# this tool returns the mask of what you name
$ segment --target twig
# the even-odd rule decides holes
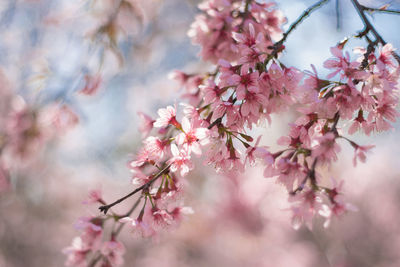
[[[360,67],[362,68],[360,69],[366,69],[368,65],[368,60],[369,56],[374,50],[374,48],[376,44],[376,42],[372,42],[368,44],[367,51],[365,52],[363,60]]]
[[[99,260],[103,257],[102,254],[99,254],[99,255],[92,259],[90,263],[89,262],[87,266],[90,267],[94,267]]]
[[[142,197],[143,196],[139,197],[129,211],[125,214],[119,217],[126,217],[130,216],[135,209],[136,209],[140,202],[142,198]],[[94,256],[88,264],[87,266],[90,267],[94,267],[97,263],[99,261],[103,258],[103,255],[101,254],[97,254],[99,255]],[[111,237],[111,239],[114,238],[119,235],[119,234],[125,225],[125,223],[120,223],[120,224],[116,230],[112,232]]]
[[[340,9],[340,7],[339,0],[336,0],[335,4],[336,18],[336,28],[338,31],[341,27]]]
[[[218,125],[221,124],[222,120],[222,118],[225,114],[223,116],[217,119],[212,123],[208,126],[208,129],[212,129],[214,126],[218,124]]]
[[[252,0],[246,0],[245,7],[245,11],[243,12],[247,13],[249,9],[250,4]]]
[[[298,192],[300,192],[303,190],[308,179],[310,178],[311,182],[313,186],[316,186],[315,171],[316,166],[318,158],[316,158],[313,163],[311,169],[312,170],[309,170],[301,183],[296,189],[291,192],[290,191],[290,195],[294,195]]]
[[[365,6],[360,4],[361,8],[366,11],[369,12],[378,12],[391,14],[396,15],[400,15],[400,11],[398,10],[385,9],[368,7]]]
[[[142,198],[143,197],[139,197],[132,207],[123,217],[127,217],[131,215],[134,210],[136,209],[140,202]],[[125,224],[126,223],[121,223],[115,232],[112,233],[113,237],[117,236],[120,232],[124,226]]]
[[[288,30],[284,33],[282,39],[281,39],[272,46],[273,50],[269,57],[266,59],[265,66],[268,61],[276,56],[283,44],[286,40],[289,34],[307,17],[314,11],[329,1],[330,0],[322,0],[314,4],[305,10],[299,18],[293,23],[291,25]]]
[[[297,194],[295,193],[301,192],[304,188],[308,180],[309,179],[310,179],[311,185],[314,190],[316,190],[319,188],[316,180],[315,171],[318,160],[318,157],[314,159],[314,160],[310,170],[309,170],[304,178],[298,187],[289,194],[293,195]],[[339,112],[336,112],[333,119],[333,123],[331,128],[330,131],[334,133],[336,137],[339,137],[337,130],[337,125],[340,119],[340,115]]]
[[[334,120],[333,124],[331,128],[331,130],[336,136],[337,134],[337,125],[339,121],[340,117],[339,111],[335,113],[333,120]]]
[[[145,184],[135,189],[135,190],[123,197],[110,204],[101,206],[99,208],[101,212],[104,212],[104,214],[107,214],[107,211],[112,207],[130,197],[140,191],[146,189],[155,181],[162,175],[168,171],[170,167],[170,165],[168,165],[154,176],[152,179]]]
[[[364,12],[365,10],[362,5],[359,4],[358,0],[351,0],[358,13],[364,24],[366,28],[366,32],[371,31],[375,37],[377,41],[381,43],[383,46],[387,44],[374,27],[370,22],[366,16]],[[400,56],[396,53],[393,50],[392,54],[395,58],[400,65]]]

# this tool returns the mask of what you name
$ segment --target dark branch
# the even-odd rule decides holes
[[[335,113],[333,120],[334,120],[333,124],[331,128],[331,130],[336,136],[337,134],[337,125],[339,121],[340,117],[339,111]]]
[[[123,217],[127,217],[131,215],[134,210],[136,209],[140,202],[142,198],[143,197],[139,197],[132,207]],[[112,235],[114,236],[112,237],[116,237],[120,232],[123,228],[125,224],[126,223],[121,223],[119,226]]]
[[[102,254],[97,255],[95,258],[93,258],[89,264],[86,266],[90,267],[94,267],[101,258],[102,260],[103,255],[102,257]]]
[[[363,10],[371,13],[376,12],[391,14],[396,15],[400,15],[400,11],[398,10],[394,10],[382,8],[375,8],[367,7],[363,5],[360,4],[360,5]]]
[[[288,30],[284,33],[282,39],[281,39],[272,46],[273,50],[271,54],[266,60],[267,63],[270,59],[274,58],[281,49],[283,44],[286,40],[290,33],[307,17],[314,11],[329,1],[330,0],[322,0],[314,4],[305,10],[299,18],[293,23],[291,25]]]
[[[365,12],[365,10],[362,5],[359,4],[358,0],[351,0],[358,13],[364,24],[366,28],[366,32],[371,31],[375,37],[377,41],[383,45],[385,45],[387,44],[374,27],[370,22],[366,16],[364,12]],[[393,52],[392,54],[398,62],[400,65],[400,57],[397,53]]]
[[[217,119],[212,123],[208,126],[208,129],[212,129],[215,125],[217,125],[221,124],[222,120],[222,118],[225,114],[223,116]]]
[[[142,198],[143,197],[139,197],[134,204],[130,210],[125,214],[121,216],[118,216],[121,218],[130,216],[135,209],[136,209],[140,202]],[[104,255],[100,254],[92,258],[92,259],[88,264],[89,267],[94,267],[97,263],[99,261],[104,257],[102,256]],[[120,223],[118,227],[115,231],[112,232],[111,239],[116,238],[119,234],[125,225],[125,223]]]
[[[311,182],[313,186],[318,186],[316,185],[315,170],[317,163],[318,158],[316,158],[313,163],[311,169],[312,170],[309,170],[301,183],[296,189],[291,192],[290,191],[290,195],[294,195],[299,192],[301,192],[304,188],[309,178],[310,178]]]
[[[341,27],[340,9],[340,7],[339,0],[336,0],[335,4],[336,18],[336,28],[338,31]]]
[[[376,44],[375,42],[371,42],[371,44],[370,42],[367,48],[367,51],[365,52],[363,60],[361,64],[361,69],[366,69],[368,65],[368,60],[369,56],[374,50],[374,48]]]
[[[132,196],[138,192],[145,189],[148,189],[153,182],[157,180],[160,176],[164,174],[169,170],[170,166],[171,165],[168,165],[154,176],[150,181],[143,185],[135,189],[135,190],[123,197],[110,204],[101,206],[99,208],[101,212],[104,212],[104,214],[107,214],[108,210],[112,207],[128,198]]]

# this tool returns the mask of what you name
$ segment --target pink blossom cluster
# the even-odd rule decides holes
[[[277,64],[268,64],[268,71],[261,72],[274,36],[281,32],[279,26],[284,20],[278,16],[279,12],[274,9],[274,5],[253,2],[249,5],[239,1],[232,2],[212,1],[201,5],[201,9],[218,17],[229,16],[229,13],[237,13],[234,20],[226,19],[227,27],[237,31],[230,30],[228,39],[231,43],[230,48],[238,58],[229,61],[218,56],[218,69],[215,73],[202,75],[192,75],[179,72],[174,72],[173,77],[180,81],[186,92],[183,96],[189,98],[190,104],[182,104],[183,109],[180,117],[176,106],[169,106],[158,111],[158,118],[154,119],[142,113],[140,114],[144,121],[140,129],[146,137],[136,157],[129,165],[133,174],[133,183],[140,188],[144,198],[143,207],[137,218],[122,218],[120,222],[126,222],[131,226],[133,231],[144,236],[154,236],[159,229],[165,228],[180,220],[183,214],[192,213],[190,208],[182,206],[180,199],[184,183],[181,179],[194,169],[193,156],[202,156],[205,149],[205,162],[220,171],[227,172],[244,170],[245,161],[254,162],[256,148],[248,144],[254,139],[245,133],[245,127],[250,128],[261,119],[269,119],[269,114],[283,109],[294,102],[292,93],[302,77],[297,69],[284,69]],[[248,153],[243,156],[236,143],[240,141]],[[152,131],[156,134],[148,136]],[[209,39],[203,39],[209,44]],[[244,33],[238,33],[244,29]]]
[[[114,215],[107,218],[103,218],[98,216],[86,217],[80,218],[76,224],[76,228],[81,231],[81,234],[73,239],[72,244],[64,249],[63,252],[67,255],[66,266],[99,266],[106,267],[119,266],[123,264],[123,255],[125,252],[125,248],[123,244],[116,240],[116,231],[113,231],[108,238],[108,233],[105,233],[104,228],[106,223],[111,219],[117,218],[120,216],[114,214]],[[90,192],[88,200],[85,202],[88,204],[100,203],[104,204],[100,190],[94,190]]]
[[[394,55],[394,48],[389,44],[371,50],[356,48],[354,52],[361,55],[353,62],[349,53],[344,51],[345,41],[330,50],[334,57],[325,61],[324,66],[332,71],[325,80],[318,78],[315,68],[313,74],[301,71],[284,65],[275,57],[284,47],[274,38],[279,31],[279,25],[272,25],[258,18],[265,18],[274,13],[268,11],[274,4],[264,4],[260,6],[257,2],[250,1],[234,2],[232,6],[237,5],[237,11],[228,14],[236,14],[242,19],[239,28],[231,25],[226,26],[226,21],[234,21],[224,12],[227,1],[209,1],[200,6],[207,15],[200,15],[192,26],[191,34],[195,43],[202,45],[202,57],[218,63],[216,72],[203,78],[204,82],[198,86],[198,110],[211,124],[211,140],[212,146],[207,153],[206,161],[222,171],[243,170],[246,162],[253,163],[257,158],[262,160],[265,166],[264,177],[274,177],[288,189],[293,206],[293,226],[298,227],[297,221],[306,222],[310,227],[312,218],[317,214],[327,217],[327,223],[332,215],[340,215],[353,207],[343,201],[339,186],[334,182],[331,188],[320,185],[325,183],[319,167],[328,166],[337,159],[340,147],[336,139],[341,138],[347,140],[354,149],[354,166],[358,160],[365,161],[365,154],[374,146],[362,146],[342,135],[341,125],[350,125],[348,132],[353,135],[359,129],[368,135],[373,131],[384,131],[390,129],[399,114],[395,108],[398,101],[399,79],[400,69]],[[281,137],[277,142],[286,148],[273,154],[265,147],[258,147],[259,138],[253,146],[249,144],[254,139],[246,132],[272,113],[278,112],[294,104],[299,105],[299,117],[291,126],[290,135]],[[230,30],[225,41],[222,53],[209,47],[213,43],[215,30],[204,30],[217,25],[214,19],[222,17],[226,18],[223,30]],[[243,144],[245,151],[241,151],[233,144],[233,139]],[[275,18],[275,22],[282,22],[285,20]],[[226,51],[234,51],[233,56]],[[271,40],[277,42],[273,46]]]
[[[232,60],[234,61],[238,59],[255,62],[264,57],[267,47],[273,45],[273,41],[280,37],[282,31],[281,26],[286,20],[281,11],[277,9],[275,3],[272,2],[262,3],[254,1],[230,0],[217,0],[213,1],[205,1],[198,6],[204,12],[197,16],[189,31],[189,35],[192,39],[194,44],[198,44],[202,47],[201,56],[204,60],[209,60],[215,63],[220,59]]]
[[[355,208],[344,200],[342,193],[343,181],[337,182],[334,178],[330,184],[324,176],[324,170],[336,161],[341,148],[337,141],[342,138],[354,148],[354,165],[358,160],[365,161],[367,152],[373,147],[360,145],[344,136],[343,129],[347,124],[349,135],[359,130],[367,134],[388,130],[399,114],[395,109],[398,99],[400,67],[395,59],[393,47],[389,44],[366,49],[358,48],[354,51],[359,57],[354,61],[349,53],[344,51],[345,41],[330,49],[333,57],[325,61],[324,67],[332,71],[325,79],[319,78],[314,67],[312,73],[284,65],[277,57],[284,48],[280,40],[285,19],[273,3],[261,3],[249,0],[209,0],[199,5],[203,13],[197,17],[189,32],[194,43],[201,46],[201,57],[216,64],[215,72],[201,74],[189,74],[177,71],[171,76],[179,81],[184,90],[183,98],[189,99],[188,103],[181,103],[181,110],[174,105],[159,109],[157,119],[140,113],[143,122],[140,129],[144,136],[143,145],[129,165],[132,175],[132,183],[137,187],[131,195],[140,192],[141,210],[133,216],[131,212],[122,218],[118,217],[118,223],[125,223],[130,226],[133,232],[146,237],[155,236],[160,229],[168,228],[181,220],[183,214],[192,213],[191,209],[182,204],[181,198],[185,182],[184,177],[195,168],[194,156],[202,156],[205,164],[213,166],[218,172],[238,175],[257,162],[264,164],[264,177],[273,177],[288,190],[293,216],[293,226],[297,228],[304,223],[311,228],[313,218],[317,215],[324,217],[328,226],[332,218]],[[290,132],[278,140],[281,150],[273,152],[268,147],[260,145],[261,137],[255,138],[250,131],[264,121],[270,121],[270,114],[296,109],[298,117],[290,126]],[[105,212],[120,201],[108,205],[104,204],[100,209]]]
[[[68,105],[56,102],[41,106],[36,106],[28,104],[23,97],[15,93],[5,77],[0,77],[0,80],[4,79],[0,88],[0,153],[0,192],[7,190],[9,187],[9,171],[16,170],[24,167],[37,158],[38,154],[44,149],[45,145],[51,141],[56,135],[77,124],[79,120],[78,116],[72,110]]]
[[[194,118],[190,116],[190,106],[185,107],[185,115],[180,120],[176,116],[176,106],[168,106],[167,108],[158,110],[159,117],[153,121],[148,115],[141,114],[144,120],[142,130],[143,134],[147,134],[153,130],[157,134],[146,137],[143,142],[143,146],[137,155],[136,159],[130,162],[129,166],[133,174],[132,181],[134,185],[143,187],[144,201],[143,207],[137,218],[134,219],[129,217],[124,218],[120,221],[129,222],[133,232],[139,233],[143,236],[154,236],[160,229],[169,227],[178,222],[182,219],[182,215],[192,213],[191,208],[182,206],[182,193],[184,186],[182,179],[194,168],[193,155],[200,156],[202,153],[202,147],[208,143],[209,139],[209,130],[202,126],[207,126],[200,117]]]
[[[374,146],[361,146],[344,136],[340,127],[348,125],[349,135],[361,130],[366,134],[388,130],[399,114],[395,108],[398,102],[399,78],[400,70],[393,54],[394,48],[389,44],[375,48],[372,52],[362,48],[353,49],[355,53],[360,55],[353,61],[348,52],[343,52],[346,41],[331,49],[333,57],[325,61],[324,66],[332,71],[325,80],[319,78],[314,67],[314,73],[302,72],[292,67],[286,67],[278,60],[270,57],[273,49],[283,49],[278,46],[273,46],[267,41],[274,39],[265,32],[278,32],[258,25],[257,15],[252,15],[253,10],[260,11],[256,2],[248,7],[248,2],[242,2],[249,14],[246,14],[240,32],[231,31],[227,41],[235,56],[213,52],[205,53],[213,37],[198,26],[199,22],[209,17],[202,15],[193,25],[192,33],[195,42],[203,45],[202,55],[204,59],[218,60],[217,72],[204,77],[204,81],[192,95],[191,100],[197,96],[197,103],[204,106],[197,109],[212,125],[210,137],[212,145],[206,157],[208,163],[213,164],[219,170],[243,170],[245,162],[253,163],[257,157],[266,164],[264,177],[277,177],[277,181],[284,184],[291,196],[294,226],[298,227],[297,221],[306,222],[310,227],[313,216],[319,214],[329,219],[333,215],[339,215],[351,208],[350,204],[344,203],[340,191],[341,185],[330,188],[318,185],[324,180],[318,169],[319,166],[329,165],[337,159],[340,147],[336,139],[341,138],[347,140],[354,149],[354,166],[358,160],[365,161],[365,154]],[[281,137],[277,142],[286,148],[273,154],[265,147],[258,147],[258,140],[254,146],[249,144],[253,139],[245,131],[274,112],[280,111],[295,103],[302,105],[298,109],[299,117],[291,126],[290,135]],[[217,25],[212,22],[217,13],[223,16],[223,1],[209,1],[201,7],[210,18],[210,25]],[[246,147],[244,154],[237,150],[232,141],[233,137]],[[184,85],[190,75],[182,74]],[[243,5],[238,11],[243,10]]]
[[[332,215],[341,215],[347,210],[355,208],[344,202],[341,192],[343,181],[338,184],[334,180],[332,188],[321,186],[323,178],[317,167],[329,165],[336,160],[341,149],[336,140],[344,138],[354,149],[354,155],[353,162],[355,166],[358,160],[365,162],[367,152],[374,146],[370,145],[360,145],[343,135],[343,130],[338,127],[340,119],[343,125],[349,125],[347,133],[352,134],[359,130],[368,135],[373,131],[378,132],[388,130],[399,114],[395,109],[398,101],[400,69],[393,55],[393,47],[388,44],[368,54],[365,49],[357,48],[355,52],[361,54],[356,61],[351,61],[349,53],[343,53],[343,45],[339,45],[330,49],[334,57],[325,61],[324,66],[332,71],[326,78],[340,77],[339,81],[320,80],[316,74],[308,74],[301,89],[301,93],[298,102],[304,105],[299,109],[301,115],[291,126],[290,135],[279,138],[279,144],[287,147],[284,153],[280,154],[280,160],[275,160],[275,164],[266,167],[266,176],[278,175],[278,179],[283,183],[292,194],[294,216],[293,219],[296,226],[299,220],[304,221],[310,226],[312,218],[316,213],[327,218],[326,227]]]

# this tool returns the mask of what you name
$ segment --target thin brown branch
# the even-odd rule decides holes
[[[223,116],[217,119],[212,123],[208,126],[208,129],[212,129],[215,125],[217,125],[221,124],[222,120],[222,119],[225,114]]]
[[[329,0],[321,0],[314,4],[308,8],[302,13],[300,17],[298,17],[296,21],[290,25],[289,29],[284,33],[282,38],[272,46],[273,50],[269,57],[266,60],[265,65],[271,59],[275,57],[281,49],[283,44],[286,40],[291,32],[307,17],[314,11],[319,8],[323,5],[327,3]]]
[[[396,15],[400,15],[400,10],[395,10],[383,8],[377,8],[367,7],[363,5],[360,4],[360,5],[363,10],[371,13],[376,12],[391,14]]]
[[[375,37],[377,41],[383,45],[384,45],[388,44],[386,42],[376,30],[372,24],[370,22],[366,16],[364,12],[366,11],[363,7],[358,1],[359,0],[351,0],[354,6],[363,22],[366,28],[366,32],[370,31]],[[392,53],[393,55],[400,65],[400,57],[397,53],[393,52]]]
[[[313,163],[311,169],[312,170],[309,170],[301,183],[296,189],[291,192],[290,191],[290,195],[294,195],[299,192],[301,192],[304,188],[309,178],[310,178],[311,182],[313,186],[316,186],[315,170],[317,163],[318,158],[316,158]]]
[[[99,254],[97,255],[89,262],[87,266],[90,267],[94,267],[97,263],[98,261],[102,259],[103,255],[102,257],[102,254]]]
[[[104,214],[107,214],[108,210],[112,207],[139,192],[145,189],[148,189],[153,182],[157,180],[157,179],[168,171],[170,167],[170,165],[167,165],[165,168],[160,171],[149,181],[145,184],[137,188],[130,193],[123,197],[110,204],[101,206],[99,208],[101,212],[104,212]]]
[[[331,130],[336,136],[337,134],[337,125],[339,121],[340,117],[339,111],[335,113],[333,120],[334,120],[333,124],[331,128]]]
[[[97,252],[93,258],[92,258],[88,264],[88,267],[94,267],[103,257],[103,255],[101,254],[97,254]],[[139,204],[142,198],[143,197],[139,197],[131,208],[128,212],[121,216],[118,216],[121,218],[130,216],[137,207]],[[125,223],[120,223],[118,227],[115,231],[113,231],[111,235],[111,239],[116,238],[119,234],[125,225]]]
[[[304,188],[308,180],[310,180],[313,190],[318,190],[319,186],[318,186],[315,174],[316,174],[316,167],[318,162],[318,158],[319,157],[315,158],[311,167],[308,171],[306,175],[298,187],[289,194],[293,195],[297,194],[295,193],[301,192]],[[330,132],[334,133],[336,138],[340,137],[338,134],[337,129],[337,125],[340,119],[340,115],[339,112],[336,112],[333,119],[333,123]]]
[[[370,54],[374,51],[374,47],[376,46],[376,42],[372,42],[368,44],[367,50],[364,54],[364,57],[360,67],[362,69],[366,69],[368,65],[368,59]]]
[[[123,217],[127,217],[130,216],[137,207],[139,204],[142,198],[143,197],[139,197],[132,207],[131,208]],[[112,234],[113,237],[116,237],[120,232],[123,228],[125,224],[126,223],[120,223],[120,225],[118,227]]]

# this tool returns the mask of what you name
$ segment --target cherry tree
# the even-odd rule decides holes
[[[112,266],[121,264],[120,255],[124,253],[123,245],[116,240],[122,227],[126,225],[135,233],[144,237],[155,236],[160,231],[180,222],[182,217],[193,212],[191,208],[185,206],[177,199],[185,190],[183,180],[196,167],[192,156],[200,156],[219,173],[227,175],[239,175],[255,164],[264,164],[264,177],[275,179],[287,189],[292,208],[293,227],[298,229],[303,222],[311,229],[313,216],[323,216],[326,220],[324,226],[328,226],[332,218],[357,208],[347,202],[342,192],[343,181],[336,177],[328,184],[320,169],[339,159],[341,147],[337,140],[344,139],[354,150],[354,166],[359,161],[365,162],[367,154],[374,146],[355,143],[350,136],[359,130],[367,135],[389,130],[399,114],[397,110],[399,71],[400,58],[391,44],[386,43],[376,30],[366,15],[367,11],[386,12],[396,12],[385,7],[375,9],[363,6],[356,0],[352,2],[365,26],[351,38],[345,39],[329,49],[333,55],[325,61],[324,67],[331,71],[325,78],[319,77],[317,69],[312,65],[312,72],[302,71],[281,61],[280,56],[285,50],[285,43],[291,34],[309,15],[328,1],[319,1],[310,7],[284,32],[281,27],[287,20],[274,2],[213,0],[204,2],[199,5],[201,12],[195,19],[188,33],[194,43],[201,46],[200,58],[214,64],[214,71],[203,73],[185,73],[178,70],[171,75],[186,90],[182,97],[185,101],[158,110],[158,116],[154,117],[142,114],[143,145],[129,165],[133,174],[132,183],[137,186],[131,193],[109,204],[104,201],[99,192],[92,192],[90,201],[101,204],[100,209],[105,215],[99,215],[86,220],[81,234],[66,251],[69,255],[67,265],[84,265],[90,254],[96,255],[88,262],[89,266],[93,266],[98,262]],[[290,125],[290,131],[276,141],[284,148],[275,152],[259,144],[262,136],[254,136],[252,130],[263,121],[270,121],[271,114],[279,113],[295,106],[299,115]],[[141,195],[126,214],[121,215],[113,213],[111,208],[136,194]],[[102,245],[97,245],[107,219],[114,220],[118,226],[111,234],[111,238]],[[366,47],[358,47],[349,52],[346,45],[353,38],[365,39]],[[343,129],[343,124],[350,124],[347,130]]]
[[[177,101],[159,109],[155,115],[139,113],[142,144],[128,163],[128,168],[131,173],[131,192],[116,199],[106,199],[98,188],[91,190],[85,204],[98,206],[99,212],[81,217],[75,226],[80,232],[64,250],[67,266],[121,266],[127,249],[121,240],[122,233],[136,239],[157,239],[162,232],[176,227],[195,210],[184,202],[190,175],[207,165],[222,179],[229,179],[228,191],[241,190],[241,177],[257,166],[262,168],[264,178],[272,179],[285,188],[290,206],[292,227],[297,230],[303,225],[312,230],[314,218],[321,217],[324,221],[323,226],[327,229],[333,219],[358,208],[346,200],[344,192],[344,179],[332,175],[328,170],[342,155],[343,145],[353,149],[353,166],[365,161],[375,146],[368,143],[360,143],[353,137],[356,133],[367,136],[392,129],[398,117],[400,58],[392,44],[386,42],[374,26],[370,15],[377,13],[400,14],[388,5],[376,8],[364,5],[357,0],[350,0],[365,27],[327,48],[332,55],[323,62],[324,70],[319,70],[310,61],[311,69],[302,71],[284,60],[288,42],[292,33],[330,0],[317,1],[305,10],[293,21],[287,21],[278,1],[234,0],[206,0],[198,5],[199,12],[187,32],[193,44],[200,47],[199,58],[210,66],[206,72],[188,73],[178,70],[171,73],[170,78],[176,81],[183,92]],[[15,162],[35,154],[38,148],[55,136],[79,123],[79,117],[66,102],[52,101],[37,108],[28,106],[23,97],[14,94],[4,77],[1,89],[2,112],[8,116],[0,119],[0,191],[9,188],[9,172],[18,167]],[[96,63],[81,78],[79,94],[94,96],[108,77],[104,74],[108,57],[112,57],[118,66],[123,64],[124,55],[118,46],[118,39],[131,35],[132,25],[139,28],[145,21],[142,1],[107,1],[98,9],[108,18],[96,22],[94,28],[87,31],[89,37],[102,44],[95,48]],[[278,149],[263,145],[263,141],[271,139],[268,135],[258,134],[261,127],[275,127],[271,116],[279,116],[288,110],[294,114],[288,128],[275,142],[279,145]],[[232,195],[227,198],[226,210],[236,209],[250,217],[242,223],[256,228],[258,220],[250,204],[244,204]],[[115,209],[123,203],[129,203],[131,207],[122,213]],[[362,42],[364,46],[350,47],[354,41]],[[49,16],[48,23],[58,23],[57,18]],[[318,74],[328,71],[326,77]]]

